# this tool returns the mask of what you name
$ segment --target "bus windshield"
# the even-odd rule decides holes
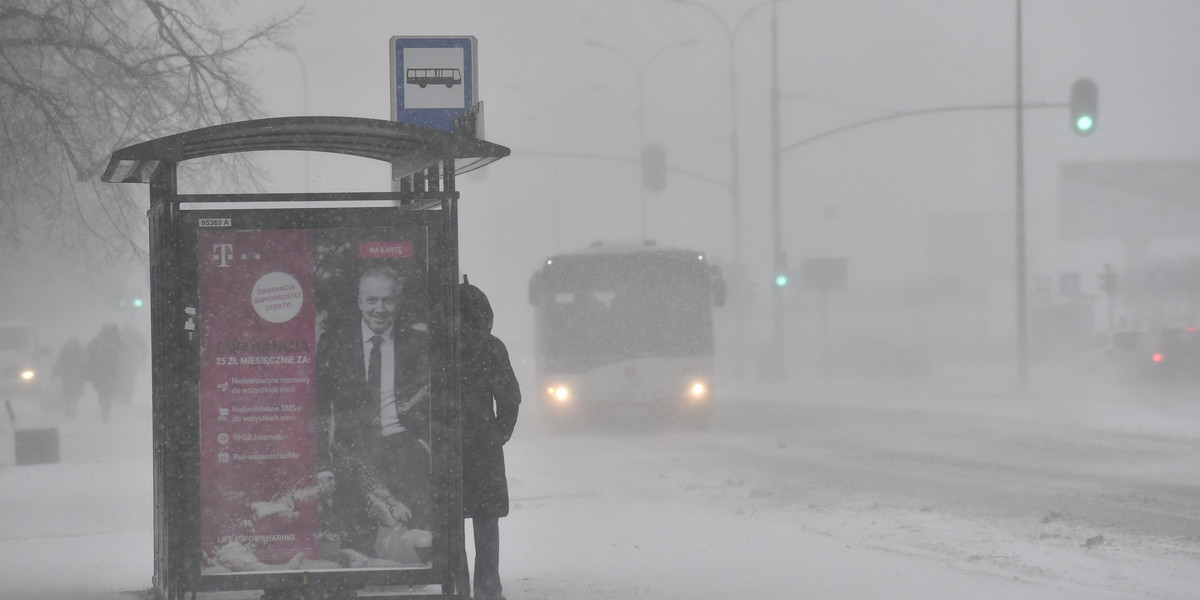
[[[543,345],[541,354],[549,370],[561,372],[579,372],[626,359],[660,356],[674,357],[711,355],[713,349],[711,284],[708,266],[694,253],[648,252],[625,254],[570,255],[557,257],[545,268],[542,281],[544,291],[539,336]]]

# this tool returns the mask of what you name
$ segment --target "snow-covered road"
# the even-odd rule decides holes
[[[725,396],[711,431],[588,431],[565,435],[543,428],[536,406],[530,402],[508,451],[513,513],[501,522],[506,595],[513,600],[725,598],[1034,598],[1182,599],[1200,596],[1200,404],[1192,395],[1145,393],[1123,395],[1071,387],[1032,395],[926,394],[878,386],[843,386],[742,391]],[[152,513],[148,408],[127,405],[114,422],[103,426],[86,413],[76,422],[62,424],[63,464],[0,469],[0,598],[117,598],[150,586]],[[0,432],[0,464],[11,465],[11,432]]]
[[[506,527],[521,544],[508,555],[538,547],[540,535],[559,540],[507,570],[532,570],[516,583],[522,598],[595,598],[601,589],[623,598],[721,598],[731,594],[834,598],[1013,598],[1200,598],[1200,403],[1189,397],[1157,393],[1129,396],[1076,390],[1030,397],[913,394],[870,388],[837,387],[727,399],[712,432],[643,434],[595,433],[584,436],[538,436],[535,426],[511,451],[515,496],[536,499],[518,503]],[[548,589],[535,564],[557,556],[564,546],[581,559],[562,565],[561,586]],[[565,532],[545,531],[538,524],[560,511],[577,515]],[[570,581],[625,581],[625,586],[572,591]],[[640,565],[674,574],[636,577]],[[596,558],[587,547],[610,547],[612,552]]]

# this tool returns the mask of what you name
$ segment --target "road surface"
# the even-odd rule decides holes
[[[742,390],[725,395],[710,431],[602,428],[562,435],[543,426],[536,404],[529,401],[507,452],[513,504],[511,516],[501,521],[506,595],[515,600],[726,598],[1024,598],[1180,599],[1200,597],[1200,405],[1195,394],[1151,392],[1120,394],[1082,383],[1027,395],[916,391],[868,384]],[[0,574],[0,596],[32,600],[58,598],[129,599],[150,586],[153,557],[149,402],[120,406],[111,424],[85,411],[72,423],[44,414],[40,423],[61,427],[64,460],[58,465],[12,467],[11,432],[0,432]]]

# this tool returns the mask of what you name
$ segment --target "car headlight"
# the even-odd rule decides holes
[[[571,398],[571,394],[570,390],[567,386],[562,385],[558,386],[551,386],[547,388],[547,395],[558,404],[565,404],[569,402]]]
[[[688,390],[689,397],[694,400],[702,400],[707,398],[709,392],[708,387],[704,381],[695,381],[690,386]]]
[[[35,371],[31,369],[25,369],[20,372],[20,377],[23,381],[30,382],[34,380],[36,376]]]

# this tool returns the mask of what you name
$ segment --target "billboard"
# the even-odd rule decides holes
[[[444,440],[444,414],[433,407],[451,405],[445,363],[448,359],[448,298],[439,282],[453,281],[452,264],[439,258],[443,238],[432,215],[414,212],[356,210],[357,215],[317,210],[233,211],[196,215],[195,254],[198,285],[197,334],[199,342],[199,543],[201,575],[218,579],[229,575],[375,571],[428,571],[425,581],[435,580],[435,547],[444,548],[451,507],[442,505],[454,496],[439,488],[438,470],[454,450]]]

